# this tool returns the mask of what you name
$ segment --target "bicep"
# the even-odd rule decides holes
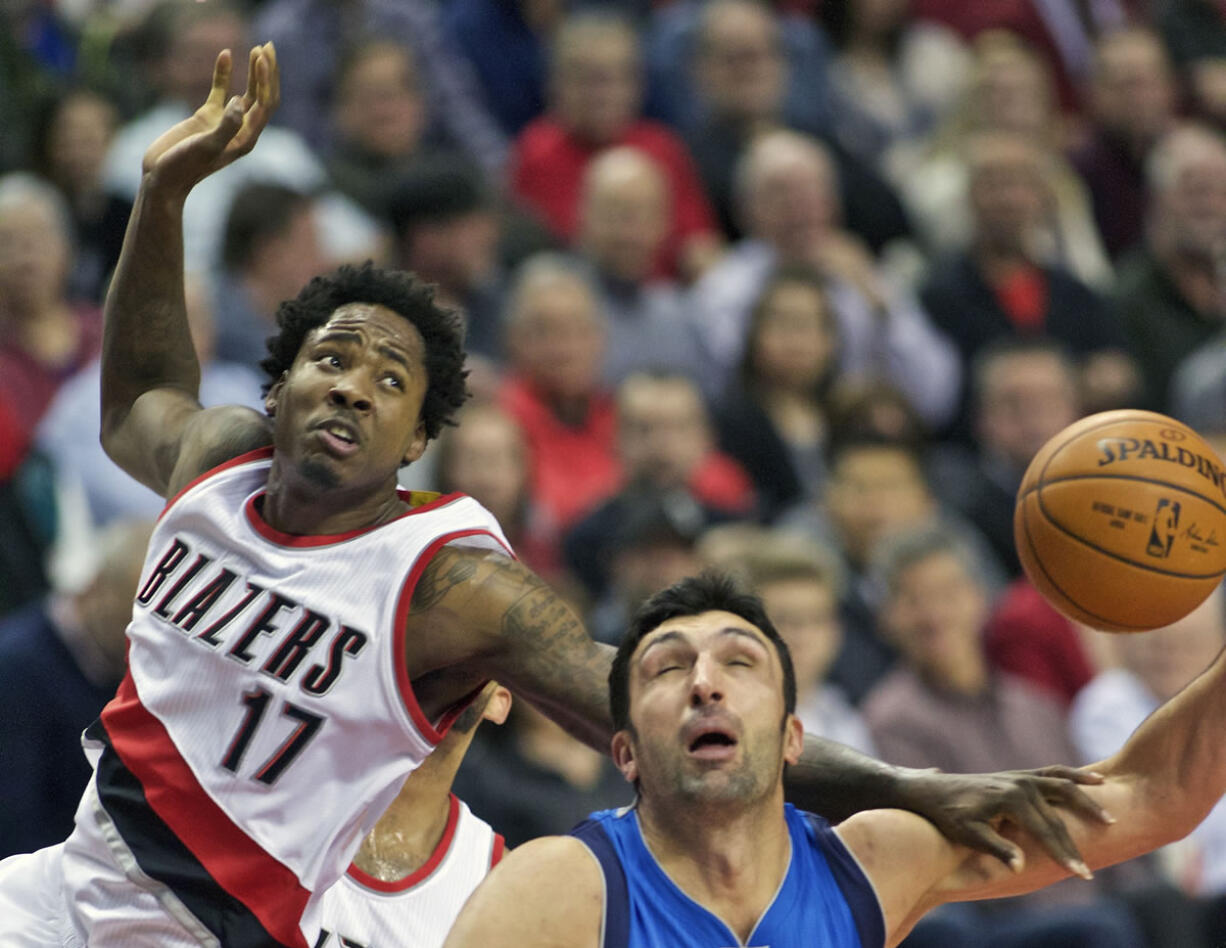
[[[172,388],[158,388],[145,392],[119,417],[103,418],[103,444],[109,456],[127,473],[162,496],[169,498],[198,475],[244,452],[271,442],[267,418],[248,408],[232,405],[203,410],[195,397],[184,391]]]
[[[445,948],[535,945],[545,948],[597,948],[603,913],[603,883],[598,866],[580,841],[569,837],[549,837],[531,841],[508,854],[469,897],[445,943]]]

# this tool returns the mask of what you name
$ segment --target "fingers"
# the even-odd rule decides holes
[[[279,71],[274,44],[270,41],[264,45],[265,59],[269,69],[268,107],[273,110],[278,106],[280,97]]]
[[[1050,765],[1030,772],[1041,777],[1073,781],[1073,783],[1095,785],[1105,782],[1105,776],[1095,771],[1061,765]]]
[[[261,47],[254,47],[249,51],[247,85],[243,97],[244,108],[250,108],[257,100],[258,76],[258,65]]]
[[[987,822],[974,822],[961,825],[962,832],[959,841],[970,848],[990,854],[1006,865],[1015,873],[1021,872],[1025,865],[1024,853],[1020,848],[1002,836]]]
[[[1051,777],[1039,777],[1039,789],[1044,799],[1085,817],[1107,824],[1113,824],[1117,821],[1104,807],[1067,778],[1056,779]]]
[[[1026,802],[1013,814],[1013,818],[1039,841],[1055,860],[1076,875],[1088,880],[1093,877],[1062,820],[1036,788],[1032,787],[1028,790]]]
[[[224,48],[218,55],[215,62],[211,89],[206,103],[220,108],[225,104],[231,79],[232,63],[232,56],[230,50]]]

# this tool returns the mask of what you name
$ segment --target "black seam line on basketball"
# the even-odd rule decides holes
[[[1133,474],[1105,473],[1082,474],[1067,475],[1047,480],[1042,479],[1036,484],[1019,495],[1019,500],[1040,489],[1056,484],[1086,480],[1123,480],[1144,483],[1165,488],[1189,495],[1212,505],[1226,516],[1226,508],[1212,499],[1189,488],[1158,479]]]
[[[1075,606],[1086,615],[1100,620],[1107,625],[1133,631],[1145,631],[1144,626],[1129,626],[1100,615],[1086,608],[1070,595],[1065,590],[1052,576],[1040,558],[1031,537],[1028,513],[1024,508],[1022,514],[1023,526],[1027,545],[1030,550],[1033,561],[1042,572],[1044,576],[1054,589],[1068,602]]]
[[[1221,571],[1214,571],[1204,574],[1191,574],[1162,569],[1158,567],[1135,562],[1089,541],[1075,534],[1051,517],[1044,506],[1041,494],[1038,498],[1039,509],[1049,524],[1075,541],[1103,555],[1135,568],[1174,578],[1194,580],[1212,579],[1222,575]]]

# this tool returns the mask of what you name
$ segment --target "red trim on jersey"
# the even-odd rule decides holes
[[[142,704],[129,671],[121,683],[114,699],[104,709],[101,716],[114,749],[121,761],[142,785],[148,804],[195,857],[220,887],[247,907],[269,934],[285,945],[308,948],[299,924],[311,896],[291,869],[278,861],[235,824],[199,784],[189,766],[180,756],[165,726]]]
[[[282,532],[272,527],[264,520],[257,507],[257,503],[265,494],[261,491],[247,500],[244,512],[249,523],[263,538],[278,545],[297,548],[323,546],[344,542],[395,522],[406,517],[444,506],[464,496],[458,493],[441,495],[426,503],[410,508],[386,523],[365,526],[341,534],[323,535],[296,535]],[[412,504],[412,495],[423,493],[398,490],[398,494],[406,504]]]
[[[273,446],[267,446],[244,453],[221,464],[197,476],[169,499],[158,516],[159,521],[177,501],[182,498],[184,494],[205,480],[227,469],[243,464],[272,457],[273,451]]]
[[[505,853],[505,837],[501,834],[495,833],[492,850],[490,865],[491,870],[500,862]]]
[[[425,716],[416,699],[407,670],[407,622],[413,594],[421,575],[435,554],[444,546],[458,539],[478,535],[491,537],[513,557],[513,552],[491,531],[481,528],[474,528],[444,534],[430,543],[416,559],[403,585],[395,612],[393,648],[396,682],[405,706],[415,727],[428,742],[438,745],[454,720],[484,685],[484,683],[470,695],[458,702],[443,715],[437,728]]]
[[[449,811],[446,824],[441,838],[427,861],[417,869],[400,880],[389,882],[376,879],[352,863],[347,871],[348,875],[363,886],[377,892],[390,894],[404,892],[425,881],[438,867],[448,852],[454,840],[460,812],[459,802],[454,794],[449,794]]]

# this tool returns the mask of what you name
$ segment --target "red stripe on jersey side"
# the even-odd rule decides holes
[[[115,697],[100,715],[121,762],[141,783],[150,807],[187,847],[220,887],[245,905],[273,937],[296,948],[308,948],[299,924],[311,896],[293,871],[270,855],[227,816],[197,781],[189,766],[179,755],[165,726],[141,703],[129,671],[121,683]]]
[[[500,862],[505,853],[505,839],[502,834],[495,833],[492,850],[490,865],[491,870]]]
[[[369,525],[339,534],[301,535],[290,534],[277,530],[266,522],[257,508],[258,500],[264,496],[263,491],[248,499],[243,510],[249,523],[264,539],[281,546],[296,548],[325,546],[344,542],[389,525],[403,518],[445,506],[465,496],[457,492],[440,496],[431,501],[407,510],[393,519],[380,524]],[[398,495],[409,504],[413,492],[398,490]]]
[[[474,528],[445,534],[432,541],[418,557],[411,568],[402,588],[395,612],[393,635],[394,648],[393,652],[396,681],[405,707],[418,732],[429,742],[436,745],[441,741],[452,721],[467,704],[463,700],[450,710],[437,728],[426,718],[417,701],[407,672],[407,622],[414,590],[423,572],[438,550],[455,540],[473,536],[487,536],[495,540],[513,558],[513,552],[494,534],[487,529]]]
[[[426,880],[439,866],[453,843],[458,823],[459,811],[459,803],[454,794],[449,794],[449,813],[442,837],[429,858],[424,864],[402,879],[391,882],[379,880],[352,864],[347,871],[349,876],[363,886],[376,892],[391,894],[405,892]]]
[[[158,520],[162,519],[172,506],[176,503],[189,491],[204,481],[221,472],[240,465],[259,460],[271,458],[273,454],[272,445],[246,452],[199,475],[182,488],[171,498],[167,502],[158,516]]]

